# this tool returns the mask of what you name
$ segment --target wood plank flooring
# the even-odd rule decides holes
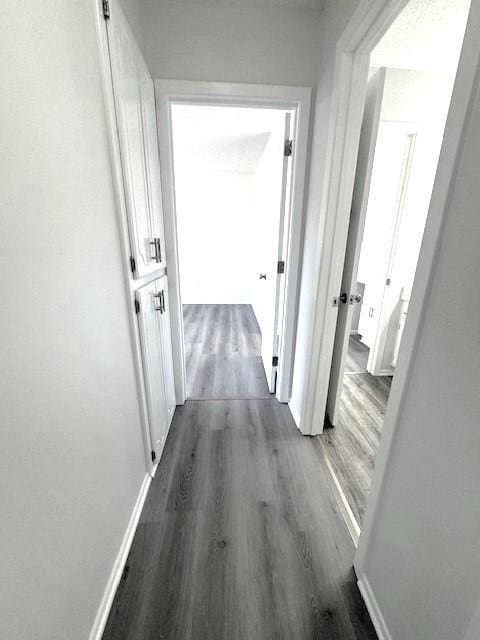
[[[251,306],[247,305],[183,305],[187,380],[187,398],[192,399],[265,398],[270,396],[261,357],[261,332]]]
[[[349,346],[347,354],[345,370],[346,373],[352,373],[367,372],[367,365],[369,354],[369,348],[361,342],[358,335],[351,335],[349,341]]]
[[[323,447],[358,524],[362,524],[379,444],[391,385],[391,377],[373,376],[366,371],[362,373],[347,373],[344,377],[344,386],[341,399],[339,421],[334,428],[326,429],[319,439]],[[359,363],[357,344],[350,356],[350,362]]]
[[[356,586],[352,565],[354,549],[331,492],[322,452],[314,439],[300,435],[287,408],[274,399],[254,400],[189,401],[176,412],[157,474],[152,483],[119,588],[118,589],[102,640],[371,640],[377,637]]]

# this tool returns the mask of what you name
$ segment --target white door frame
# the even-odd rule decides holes
[[[302,422],[302,432],[312,435],[322,433],[337,313],[331,307],[331,299],[338,294],[341,282],[358,145],[368,73],[369,55],[408,0],[362,0],[338,43],[330,119],[330,134],[325,182],[327,192],[325,233],[321,239],[322,249],[315,304],[315,329],[312,343],[308,385],[305,396],[306,415]],[[475,95],[480,74],[480,43],[477,36],[480,31],[480,3],[472,2],[441,150],[401,348],[391,391],[365,517],[354,564],[361,585],[381,493],[412,366],[414,361],[443,234],[444,221],[455,179],[472,101]]]
[[[186,399],[186,378],[182,306],[181,305],[175,197],[171,105],[182,104],[274,108],[295,111],[295,127],[292,178],[292,198],[288,246],[286,258],[285,309],[283,336],[279,351],[279,363],[276,398],[284,403],[290,400],[297,319],[302,232],[311,96],[311,88],[265,85],[237,84],[156,79],[155,83],[160,157],[164,206],[166,246],[171,307],[172,337],[177,404],[183,404]]]

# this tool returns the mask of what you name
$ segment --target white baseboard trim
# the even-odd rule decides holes
[[[112,569],[89,636],[89,640],[101,640],[113,600],[124,569],[137,526],[152,478],[149,474],[146,474],[141,487],[119,550]]]
[[[295,423],[298,429],[300,429],[300,415],[292,401],[290,400],[288,404],[289,409]]]
[[[367,577],[363,574],[357,583],[362,596],[378,636],[379,640],[393,640],[382,614],[379,606]]]

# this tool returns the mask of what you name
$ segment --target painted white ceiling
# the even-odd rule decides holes
[[[255,173],[271,132],[277,127],[282,126],[284,116],[283,112],[275,110],[228,107],[219,107],[175,105],[172,113],[175,162],[197,166],[200,170],[206,168],[218,171],[228,171],[246,173]]]
[[[456,66],[464,32],[471,0],[411,0],[394,22],[372,53],[370,65],[374,67],[384,66],[394,68],[425,70],[440,69],[444,66]]]

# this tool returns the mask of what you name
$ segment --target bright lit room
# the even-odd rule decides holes
[[[180,291],[183,314],[187,396],[191,399],[270,397],[276,386],[276,367],[271,361],[278,354],[283,276],[277,265],[284,255],[283,238],[288,227],[288,205],[286,201],[288,158],[283,152],[291,115],[284,110],[176,104],[172,106],[172,129],[175,184],[175,195]]]
[[[321,439],[327,453],[327,460],[346,511],[353,537],[357,541],[363,520],[391,387],[400,353],[405,325],[456,72],[470,4],[469,0],[442,0],[433,6],[420,0],[412,0],[401,13],[372,53],[365,110],[361,134],[342,290],[353,292],[339,310],[327,409],[327,428]]]

